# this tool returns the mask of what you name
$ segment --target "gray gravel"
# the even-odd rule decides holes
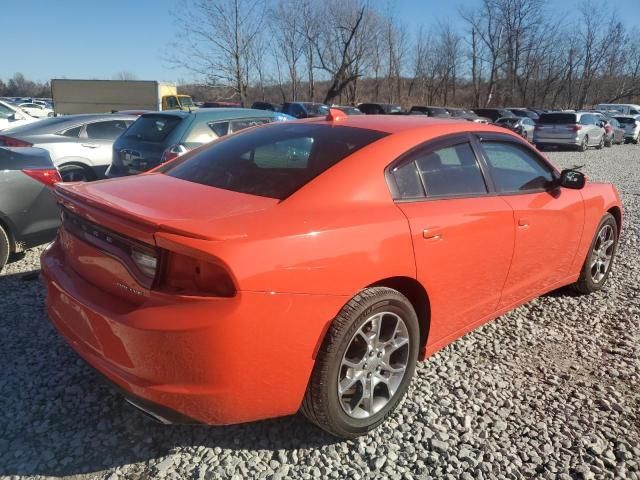
[[[407,399],[390,421],[371,435],[354,441],[339,442],[306,423],[301,416],[221,428],[161,426],[141,415],[112,390],[64,344],[47,321],[43,307],[43,290],[39,282],[22,275],[38,270],[38,249],[29,251],[22,259],[9,265],[0,280],[0,368],[0,476],[68,476],[72,478],[188,478],[192,479],[289,478],[363,478],[380,477],[412,479],[519,479],[524,478],[573,479],[640,478],[640,255],[640,146],[629,145],[585,152],[548,152],[549,157],[562,167],[581,164],[591,179],[615,182],[622,194],[625,210],[625,226],[615,269],[604,292],[581,298],[562,290],[536,300],[471,333],[419,365]]]

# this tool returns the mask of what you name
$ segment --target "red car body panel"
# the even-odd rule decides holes
[[[430,310],[422,354],[427,356],[477,326],[538,295],[576,280],[597,226],[605,211],[614,211],[621,222],[620,201],[613,186],[588,182],[584,189],[512,195],[491,194],[478,197],[408,202],[394,201],[384,174],[390,162],[420,144],[445,135],[466,132],[498,132],[522,140],[498,127],[465,122],[406,117],[356,116],[339,118],[333,123],[391,133],[340,161],[282,201],[214,188],[155,173],[90,183],[56,186],[60,206],[91,223],[149,246],[214,264],[226,272],[236,291],[231,298],[172,294],[142,285],[127,265],[90,242],[91,226],[82,236],[61,228],[56,241],[42,255],[42,269],[47,289],[47,308],[53,324],[83,358],[120,387],[134,395],[208,424],[229,424],[289,414],[298,411],[313,368],[316,353],[334,317],[353,295],[370,285],[399,277],[420,285],[427,292]]]

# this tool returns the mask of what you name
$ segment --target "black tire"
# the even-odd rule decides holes
[[[10,243],[7,232],[3,228],[0,224],[0,273],[8,261],[10,253],[11,248],[10,247]]]
[[[617,249],[618,237],[618,228],[615,219],[610,213],[606,213],[601,220],[597,228],[581,271],[579,279],[573,286],[578,293],[585,294],[589,294],[600,290],[606,282],[613,266]],[[597,281],[593,278],[592,264],[596,254],[594,251],[599,240],[599,234],[606,226],[611,227],[614,241],[611,247],[611,259],[605,272],[603,277]]]
[[[66,164],[68,165],[63,165],[58,168],[61,177],[64,182],[81,182],[92,181],[96,179],[96,178],[92,171],[87,167],[81,165],[73,164]]]
[[[603,149],[605,141],[604,139],[604,135],[602,135],[599,143],[596,147],[596,149],[600,150]]]
[[[324,339],[318,354],[301,409],[307,419],[334,436],[347,439],[363,435],[379,426],[393,412],[404,396],[414,373],[418,354],[420,337],[418,319],[412,306],[406,297],[397,291],[386,287],[376,287],[362,290],[346,304],[334,320]],[[390,312],[392,316],[397,316],[403,321],[407,331],[409,340],[406,352],[406,368],[402,378],[395,392],[379,410],[366,418],[355,418],[347,413],[341,402],[338,390],[338,378],[341,372],[343,358],[348,349],[354,345],[352,341],[359,329],[367,324],[376,313]],[[363,358],[366,366],[369,357],[364,353]]]
[[[587,150],[588,146],[588,136],[585,135],[581,143],[578,148],[579,151],[583,152]]]

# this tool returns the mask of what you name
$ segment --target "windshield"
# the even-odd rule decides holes
[[[549,113],[547,114],[543,114],[540,116],[539,123],[544,124],[573,124],[577,123],[576,115],[572,113]]]
[[[181,121],[181,117],[170,115],[143,115],[134,122],[126,132],[125,138],[134,138],[145,141],[154,142],[162,142]]]
[[[519,122],[519,120],[518,118],[508,117],[504,117],[499,119],[498,119],[496,123],[502,124],[513,125]]]
[[[321,173],[361,148],[383,137],[386,133],[366,129],[347,127],[337,127],[325,124],[298,124],[284,122],[270,126],[249,130],[214,142],[204,149],[189,153],[167,166],[164,172],[173,177],[200,184],[248,194],[281,199],[286,198]]]
[[[193,102],[191,97],[187,96],[180,96],[182,95],[178,96],[180,103],[182,106],[183,107],[193,107],[195,106]]]

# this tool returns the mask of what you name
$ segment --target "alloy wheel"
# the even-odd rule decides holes
[[[399,315],[389,312],[380,312],[367,319],[352,337],[344,354],[338,373],[338,392],[339,402],[346,414],[353,418],[364,419],[371,417],[385,407],[394,396],[401,384],[407,370],[410,348],[410,339],[408,330],[404,321]]]
[[[69,166],[58,169],[63,182],[83,182],[90,181],[86,172],[82,167],[76,166]]]
[[[610,267],[612,259],[615,244],[614,231],[611,225],[603,225],[598,233],[592,252],[590,270],[592,280],[596,283],[600,283],[606,275]]]

